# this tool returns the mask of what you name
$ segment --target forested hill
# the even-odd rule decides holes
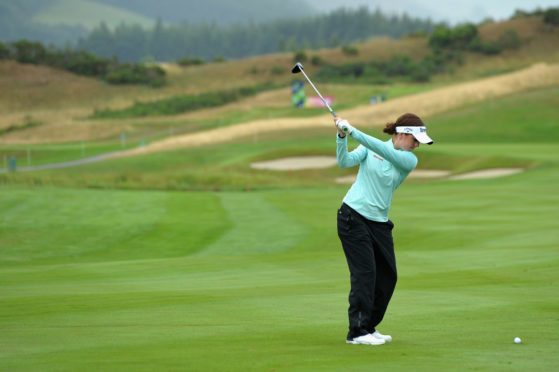
[[[95,2],[105,4],[130,11],[151,18],[161,18],[164,22],[176,24],[186,22],[190,24],[210,23],[214,22],[221,25],[240,24],[248,23],[250,21],[261,22],[279,19],[294,18],[311,15],[313,11],[312,7],[303,0],[234,0],[157,0],[94,0]]]
[[[87,36],[88,32],[103,22],[112,30],[123,22],[126,26],[139,25],[145,28],[153,27],[159,18],[167,25],[186,23],[193,25],[205,23],[214,23],[222,25],[255,23],[265,22],[282,18],[287,19],[309,16],[315,13],[314,9],[303,0],[238,0],[232,1],[226,0],[92,0],[0,0],[0,41],[11,41],[26,39],[61,46],[76,42],[78,38]]]
[[[185,56],[200,58],[210,60],[221,57],[228,58],[239,58],[270,53],[345,45],[376,36],[385,36],[396,38],[415,31],[431,32],[434,27],[432,21],[412,18],[406,15],[398,16],[393,15],[389,16],[378,10],[370,11],[366,8],[353,10],[339,9],[328,14],[297,19],[281,20],[263,23],[251,23],[247,25],[216,26],[215,24],[190,25],[186,24],[167,26],[160,20],[154,28],[143,28],[139,26],[121,25],[113,31],[105,25],[101,25],[91,32],[88,37],[79,41],[78,48],[87,50],[97,55],[108,57],[117,56],[123,61],[138,61],[146,57],[159,61],[173,61]]]
[[[326,14],[316,12],[303,0],[203,0],[4,0],[0,0],[0,41],[8,42],[25,39],[59,47],[68,47],[74,49],[84,49],[97,55],[110,58],[116,56],[122,61],[137,61],[144,60],[173,61],[186,56],[211,60],[218,58],[237,58],[270,53],[343,45],[375,36],[386,36],[397,38],[407,33],[420,30],[431,31],[434,25],[428,20],[414,19],[407,16],[386,15],[378,10],[374,11],[364,8],[351,10],[339,9]]]

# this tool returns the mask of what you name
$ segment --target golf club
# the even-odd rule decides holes
[[[320,93],[306,74],[301,63],[297,62],[293,68],[292,69],[292,73],[296,73],[301,72],[312,87],[333,116],[335,118],[337,118],[337,116],[330,106],[329,106],[327,102]],[[349,129],[344,127],[343,130],[345,133]]]

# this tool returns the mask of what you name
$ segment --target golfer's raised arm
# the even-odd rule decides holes
[[[347,168],[352,167],[358,165],[367,155],[366,147],[360,146],[351,152],[348,152],[347,143],[347,136],[343,137],[337,136],[337,159],[338,165],[342,168]]]
[[[407,172],[411,172],[417,165],[417,157],[408,151],[401,151],[397,150],[390,144],[368,135],[352,127],[351,137],[364,146],[390,161],[395,166]]]

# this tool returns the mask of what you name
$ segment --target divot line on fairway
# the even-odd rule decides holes
[[[298,224],[268,202],[263,195],[252,193],[221,193],[220,196],[223,206],[227,211],[233,227],[218,240],[196,255],[232,255],[277,253],[286,251],[300,241],[306,232],[305,228]]]

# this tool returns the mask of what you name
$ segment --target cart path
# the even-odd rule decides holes
[[[92,163],[115,157],[121,152],[125,152],[127,150],[122,150],[98,155],[80,159],[57,163],[47,164],[34,166],[16,167],[16,172],[23,172],[52,169],[63,168],[81,165]],[[0,173],[5,173],[9,170],[5,168],[0,168]]]

